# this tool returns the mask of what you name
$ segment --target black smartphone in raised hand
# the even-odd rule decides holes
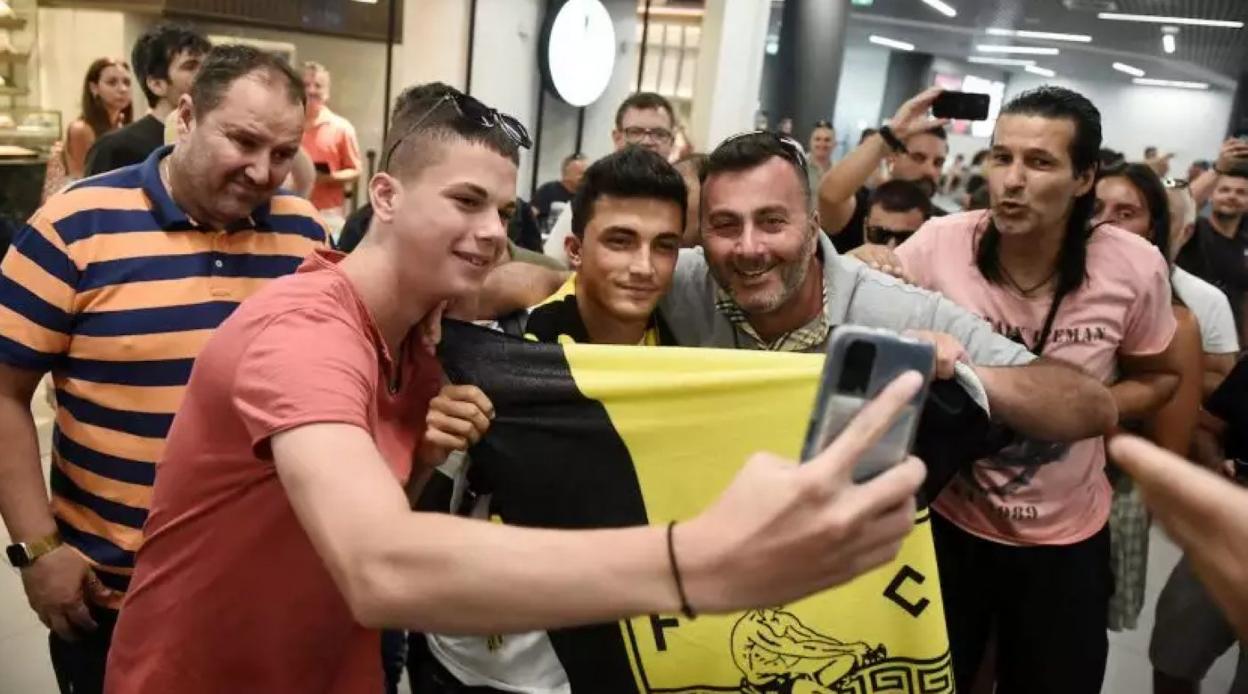
[[[953,91],[945,91],[938,95],[933,103],[932,112],[934,117],[961,120],[979,121],[987,119],[989,110],[990,98],[989,94]]]

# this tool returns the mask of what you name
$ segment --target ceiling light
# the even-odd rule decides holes
[[[1209,88],[1209,84],[1204,82],[1179,81],[1138,77],[1133,79],[1133,82],[1138,85],[1166,87],[1203,90]]]
[[[1024,67],[1026,72],[1042,76],[1051,78],[1055,76],[1055,72],[1053,70],[1032,65],[1028,65]]]
[[[968,62],[980,64],[985,64],[1009,66],[1027,66],[1036,64],[1034,60],[1009,58],[984,57],[978,56],[972,56],[967,58]]]
[[[1137,77],[1142,77],[1146,74],[1145,71],[1130,65],[1119,62],[1114,62],[1112,65],[1113,69]]]
[[[1174,34],[1166,33],[1168,34],[1163,34],[1162,38],[1163,50],[1168,54],[1173,54],[1176,50],[1176,40]]]
[[[1228,28],[1244,28],[1244,22],[1236,21],[1163,16],[1130,14],[1109,12],[1102,12],[1098,14],[1098,18],[1108,20],[1190,25]]]
[[[981,44],[977,46],[977,50],[981,52],[1018,54],[1041,55],[1056,55],[1060,52],[1058,48],[1042,47],[1020,46],[1001,45]]]
[[[957,14],[956,10],[951,6],[941,0],[923,0],[923,2],[947,17],[955,17]]]
[[[1038,39],[1087,43],[1093,41],[1090,35],[1043,32],[997,28],[990,28],[986,30],[989,35],[1015,37],[1027,39]]]
[[[869,42],[879,45],[906,51],[913,51],[915,48],[914,44],[904,42],[872,34],[869,38]]]

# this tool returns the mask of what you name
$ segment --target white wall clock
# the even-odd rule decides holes
[[[572,106],[581,107],[591,104],[603,94],[611,78],[616,58],[615,33],[611,16],[600,0],[567,0],[561,3],[553,2],[548,10],[540,48],[540,60],[547,86],[558,96]]]

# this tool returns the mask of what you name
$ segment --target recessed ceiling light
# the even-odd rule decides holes
[[[1176,40],[1174,34],[1167,33],[1162,36],[1163,51],[1168,54],[1173,54],[1176,50]]]
[[[1114,62],[1112,65],[1113,69],[1137,77],[1142,77],[1146,75],[1145,71],[1133,66],[1119,62]]]
[[[1055,72],[1053,70],[1032,65],[1028,65],[1024,67],[1026,72],[1042,76],[1051,78],[1055,76]]]
[[[1034,60],[1010,58],[982,57],[983,56],[972,56],[967,58],[968,62],[980,64],[985,64],[1009,66],[1026,66],[1035,64]]]
[[[1060,52],[1058,48],[1044,47],[1018,46],[983,44],[977,45],[977,50],[981,52],[996,53],[1018,54],[1041,55],[1056,55]]]
[[[1038,39],[1087,43],[1093,41],[1090,35],[1043,32],[997,28],[990,28],[986,30],[989,35],[1015,37],[1029,39]]]
[[[941,0],[923,0],[923,2],[947,17],[955,17],[957,14],[956,9]]]
[[[1133,83],[1144,86],[1153,86],[1204,90],[1209,88],[1209,84],[1204,82],[1179,81],[1138,77],[1133,79]]]
[[[1171,24],[1177,24],[1229,28],[1244,28],[1244,22],[1240,21],[1202,19],[1196,18],[1176,17],[1105,12],[1098,13],[1098,18],[1109,20]]]
[[[872,35],[868,38],[870,43],[906,51],[912,51],[916,48],[913,44],[876,35]]]

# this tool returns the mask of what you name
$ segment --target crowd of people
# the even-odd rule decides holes
[[[983,390],[1000,443],[958,471],[930,503],[955,685],[961,691],[1099,693],[1105,676],[1109,629],[1134,629],[1141,610],[1150,521],[1159,520],[1187,552],[1163,588],[1150,650],[1156,692],[1196,691],[1211,662],[1248,634],[1248,468],[1248,363],[1238,357],[1248,334],[1248,142],[1234,138],[1191,180],[1168,179],[1169,156],[1128,163],[1103,151],[1102,115],[1084,94],[1047,85],[1004,103],[988,150],[949,167],[946,123],[928,115],[940,88],[919,93],[837,162],[831,123],[814,123],[807,148],[783,132],[742,132],[700,154],[679,152],[677,112],[660,94],[633,93],[616,110],[612,153],[594,162],[574,153],[528,203],[515,197],[519,151],[533,146],[524,124],[443,83],[410,86],[396,98],[378,172],[360,184],[368,203],[351,211],[345,191],[363,176],[353,127],[330,109],[330,72],[239,45],[213,47],[191,27],[161,24],[138,40],[130,62],[151,111],[133,121],[128,66],[116,58],[95,61],[84,82],[82,117],[71,124],[60,155],[65,175],[14,240],[0,271],[0,508],[30,605],[49,630],[50,655],[62,692],[395,691],[405,663],[415,692],[568,692],[543,630],[651,614],[717,614],[782,604],[849,581],[891,560],[912,527],[924,464],[911,458],[868,482],[852,483],[849,469],[921,386],[913,375],[897,379],[823,452],[803,465],[763,452],[749,459],[718,500],[695,518],[665,526],[548,531],[491,523],[488,495],[468,509],[412,512],[427,480],[490,433],[495,407],[478,387],[446,384],[434,351],[443,317],[472,320],[535,342],[823,353],[835,326],[852,323],[911,335],[935,345],[938,379],[965,367]],[[29,402],[44,374],[51,374],[56,410],[50,501]],[[933,196],[961,189],[963,210],[941,210]],[[1234,691],[1248,687],[1243,649]]]

